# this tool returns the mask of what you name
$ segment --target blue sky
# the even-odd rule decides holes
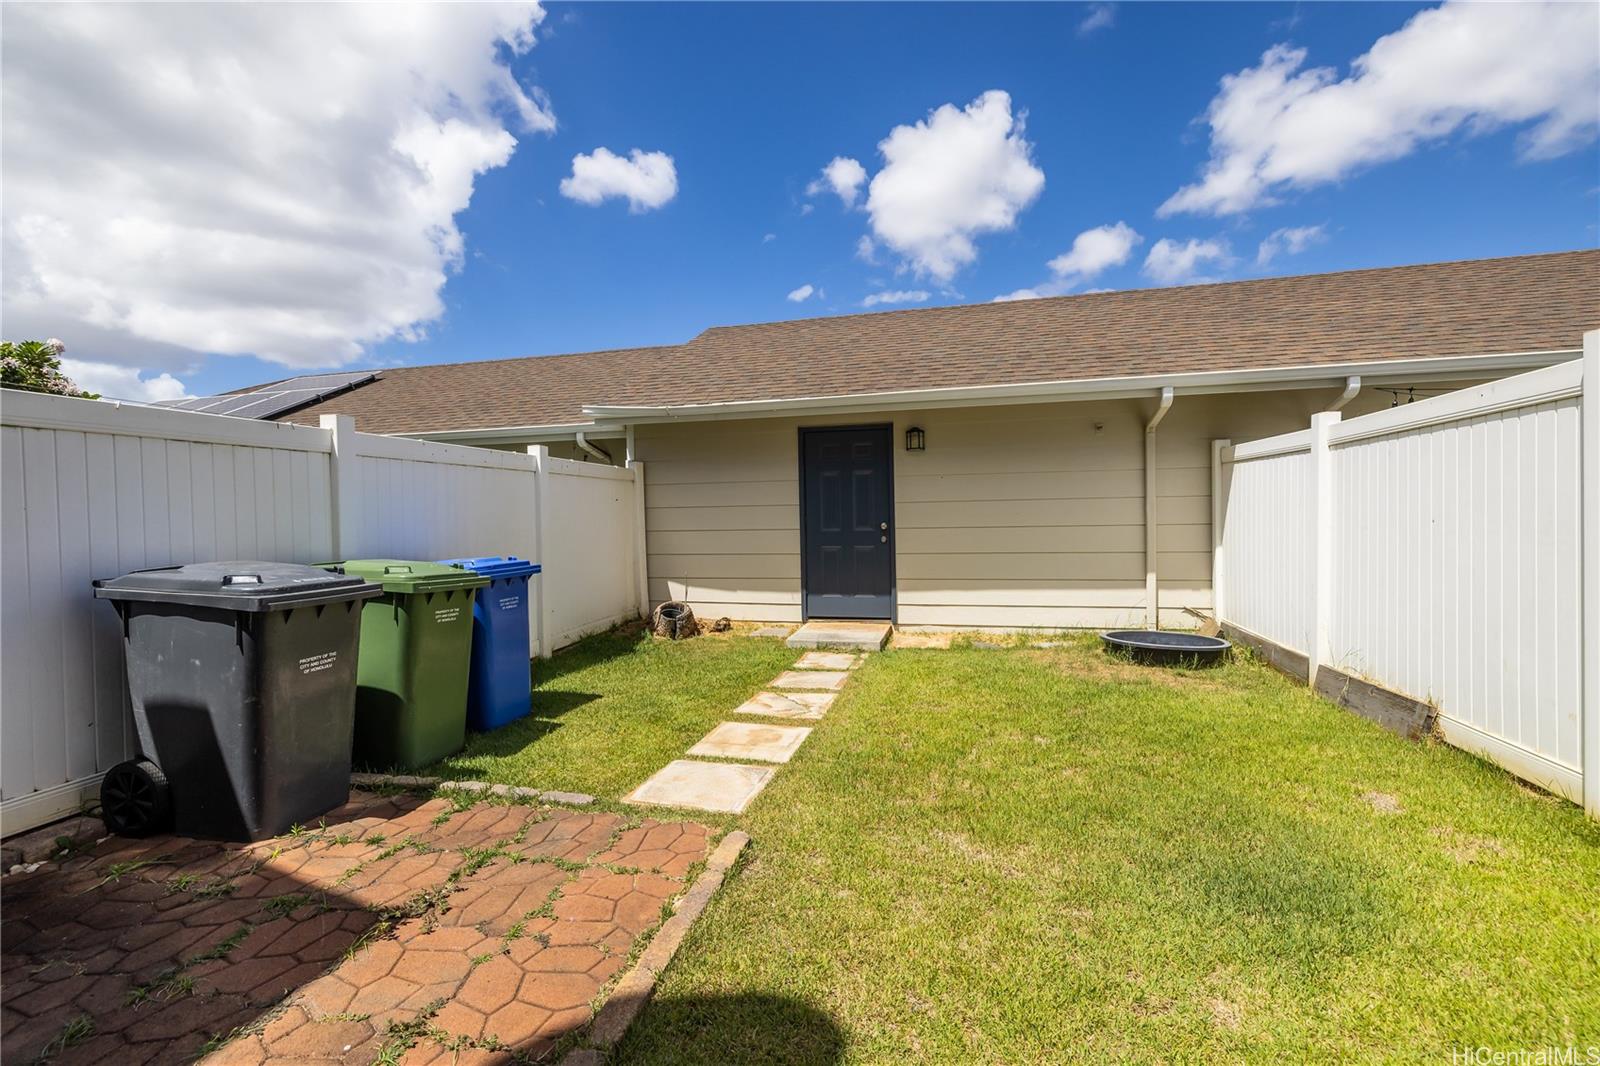
[[[1552,108],[1518,121],[1520,103],[1462,102],[1468,117],[1420,133],[1401,124],[1384,136],[1410,147],[1375,149],[1352,142],[1346,158],[1286,164],[1296,177],[1265,186],[1244,208],[1158,211],[1180,188],[1198,182],[1221,137],[1206,118],[1223,77],[1263,67],[1263,53],[1277,44],[1306,49],[1289,73],[1328,66],[1328,83],[1351,77],[1350,63],[1431,5],[1350,4],[1114,5],[1095,18],[1091,5],[577,5],[547,4],[535,46],[498,58],[556,120],[553,133],[507,123],[518,142],[506,161],[479,173],[455,222],[464,243],[440,295],[444,312],[401,337],[365,342],[349,366],[415,364],[682,342],[710,325],[857,312],[874,292],[927,293],[917,306],[984,301],[1019,290],[1076,291],[1156,285],[1148,260],[1159,241],[1196,242],[1214,255],[1169,269],[1164,280],[1229,279],[1594,247],[1600,158],[1583,114],[1555,147],[1529,150],[1529,136]],[[873,177],[886,165],[878,146],[896,127],[916,125],[947,104],[953,117],[994,89],[1010,96],[1009,163],[1022,169],[1001,224],[968,233],[975,256],[944,272],[881,236]],[[604,147],[624,157],[633,149],[671,156],[677,192],[659,206],[634,211],[616,197],[592,205],[561,195],[575,156]],[[314,354],[290,368],[246,354],[210,355],[162,336],[140,361],[148,372],[170,369],[192,393],[207,393],[315,368]],[[1046,266],[1086,231],[1120,223],[1131,235],[1122,261],[1054,273]],[[867,174],[852,207],[828,189],[808,189],[835,156],[858,160]],[[1260,263],[1261,241],[1287,229],[1274,258]],[[1286,157],[1293,132],[1262,133]],[[873,263],[857,255],[862,236],[877,236]],[[118,361],[92,344],[68,354]],[[1579,95],[1594,75],[1575,59]],[[1376,87],[1373,106],[1400,111],[1385,95]],[[814,294],[796,303],[788,295],[809,284]],[[1032,171],[1042,173],[1042,189],[1028,193]]]

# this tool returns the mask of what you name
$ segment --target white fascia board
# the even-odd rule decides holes
[[[607,422],[589,422],[565,424],[492,427],[477,429],[451,429],[416,431],[388,434],[392,436],[443,442],[480,445],[499,444],[529,444],[574,441],[577,433],[596,439],[623,439],[626,434],[626,426]]]
[[[686,405],[632,406],[593,405],[583,407],[583,413],[599,420],[630,424],[823,414],[843,411],[912,409],[1100,399],[1144,398],[1170,385],[1179,396],[1345,386],[1351,376],[1360,376],[1366,385],[1401,380],[1409,383],[1469,379],[1488,374],[1535,369],[1581,356],[1581,348],[1556,350],[1331,364],[981,386],[939,388],[828,396]]]

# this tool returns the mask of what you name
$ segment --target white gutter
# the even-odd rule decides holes
[[[1409,384],[1477,378],[1498,373],[1536,369],[1581,357],[1581,348],[1491,354],[1209,372],[1198,372],[984,386],[950,387],[860,394],[701,404],[642,406],[591,405],[581,409],[592,422],[413,431],[391,435],[449,442],[484,444],[571,441],[580,430],[590,437],[622,438],[632,424],[806,415],[827,415],[839,412],[1010,404],[1037,402],[1148,397],[1156,383],[1173,385],[1175,394],[1190,396],[1227,392],[1263,391],[1342,386],[1357,375],[1367,384],[1402,380]]]
[[[1344,390],[1328,407],[1324,408],[1324,412],[1335,412],[1339,411],[1352,399],[1359,393],[1361,386],[1361,376],[1352,374],[1347,380]]]
[[[576,431],[575,436],[575,443],[578,448],[593,457],[609,465],[613,464],[611,457],[607,452],[587,442],[585,431]]]
[[[1144,434],[1145,456],[1145,548],[1146,574],[1146,618],[1148,629],[1159,629],[1159,608],[1157,562],[1156,447],[1156,430],[1167,414],[1174,402],[1174,387],[1165,385],[1160,391],[1157,408],[1146,425]]]

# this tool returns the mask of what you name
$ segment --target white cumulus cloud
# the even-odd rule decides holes
[[[820,177],[808,184],[806,191],[809,197],[832,191],[846,207],[854,207],[860,190],[867,177],[865,169],[856,159],[842,156],[835,158],[824,167]]]
[[[1047,265],[1052,275],[1049,281],[992,298],[992,302],[1005,302],[1061,295],[1089,281],[1110,268],[1127,262],[1133,250],[1144,239],[1123,221],[1104,225],[1081,232],[1075,239],[1070,249],[1050,260]]]
[[[788,293],[786,297],[787,301],[798,303],[803,302],[812,297],[816,291],[810,283],[804,284]]]
[[[1049,261],[1048,266],[1057,279],[1076,284],[1093,278],[1108,268],[1126,263],[1135,246],[1142,241],[1141,236],[1123,221],[1098,227],[1082,232],[1075,238],[1071,249]]]
[[[572,161],[572,174],[559,183],[562,195],[586,205],[595,206],[610,198],[627,199],[630,212],[638,213],[662,207],[676,196],[678,187],[674,158],[664,152],[633,149],[626,159],[600,146],[592,154],[576,154]]]
[[[1231,255],[1226,242],[1214,239],[1204,240],[1191,238],[1183,243],[1164,237],[1152,246],[1143,265],[1143,273],[1161,285],[1179,285],[1200,283],[1216,279],[1198,273],[1206,264],[1225,266],[1231,262]]]
[[[1087,36],[1098,30],[1111,27],[1115,21],[1116,5],[1112,3],[1090,3],[1084,17],[1080,22],[1077,30],[1078,36]]]
[[[894,290],[875,293],[869,295],[863,299],[862,304],[863,308],[870,308],[875,306],[905,303],[919,303],[927,301],[931,296],[930,292],[923,290]]]
[[[99,362],[62,359],[62,369],[81,389],[98,394],[108,399],[152,402],[182,398],[188,394],[183,383],[169,373],[163,372],[150,377],[142,376],[138,368]]]
[[[1282,43],[1267,50],[1259,65],[1225,77],[1206,115],[1211,130],[1210,157],[1198,182],[1180,188],[1157,211],[1162,217],[1181,212],[1232,215],[1278,199],[1284,191],[1340,180],[1358,169],[1397,159],[1463,130],[1469,136],[1520,124],[1519,153],[1525,160],[1557,156],[1592,140],[1600,120],[1600,6],[1592,3],[1451,3],[1420,13],[1354,61],[1346,78],[1327,67],[1302,69],[1308,52]]]
[[[899,254],[913,271],[944,283],[978,257],[974,239],[981,234],[1013,229],[1018,215],[1038,197],[1046,181],[1043,171],[1033,163],[1022,115],[1013,116],[1010,96],[1005,91],[990,90],[963,109],[946,103],[915,124],[896,127],[878,146],[886,165],[871,179],[866,206],[876,242]]]
[[[1278,228],[1260,242],[1257,255],[1257,266],[1266,266],[1280,254],[1296,255],[1309,247],[1326,239],[1325,225],[1320,224],[1310,226]]]
[[[543,12],[537,5],[400,6],[326,5],[287,9],[258,4],[216,5],[16,5],[6,9],[3,43],[3,302],[8,336],[61,335],[89,363],[125,364],[139,351],[164,353],[167,369],[193,363],[193,353],[254,354],[295,367],[334,365],[357,358],[371,343],[416,337],[445,311],[440,290],[462,261],[464,242],[455,217],[468,205],[477,176],[510,160],[519,133],[553,130],[555,119],[541,92],[517,83],[505,57],[531,49]]]

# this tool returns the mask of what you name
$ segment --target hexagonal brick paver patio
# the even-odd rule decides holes
[[[705,826],[452,795],[450,799],[354,792],[349,803],[305,831],[246,846],[164,837],[141,841],[112,840],[65,861],[1,880],[0,1056],[7,1060],[130,1064],[206,1061],[216,1063],[369,1062],[403,1057],[407,1063],[536,1060],[586,1024],[641,938],[658,926],[714,842]]]

